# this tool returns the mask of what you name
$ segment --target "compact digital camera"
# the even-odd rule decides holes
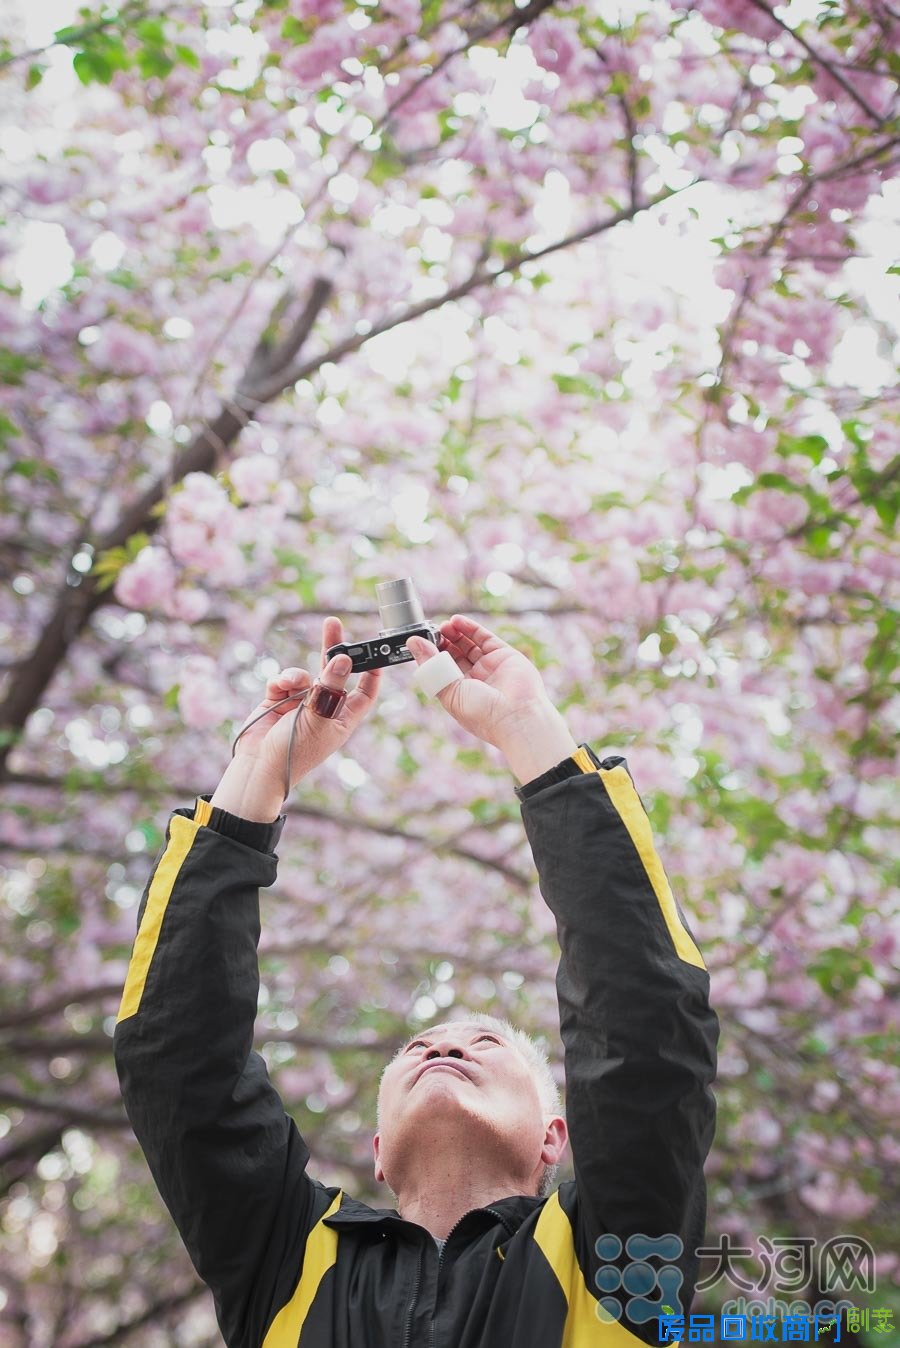
[[[328,661],[341,652],[352,659],[352,672],[356,673],[414,660],[404,643],[409,635],[418,635],[431,642],[440,650],[443,646],[443,638],[437,628],[425,621],[421,604],[411,579],[405,578],[377,584],[376,592],[381,628],[377,636],[366,641],[341,643],[327,648],[326,655]]]

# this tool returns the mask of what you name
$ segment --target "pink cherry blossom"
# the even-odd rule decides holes
[[[186,725],[199,729],[219,725],[223,719],[223,711],[220,679],[214,661],[205,656],[189,656],[181,668],[179,679],[178,709]]]
[[[129,607],[143,609],[150,609],[163,606],[170,600],[176,580],[176,574],[170,553],[160,546],[151,545],[143,548],[135,560],[124,567],[119,574],[115,587],[117,600]]]

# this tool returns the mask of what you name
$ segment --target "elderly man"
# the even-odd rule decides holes
[[[545,1059],[526,1036],[505,1023],[477,1015],[422,1031],[404,1045],[382,1073],[374,1176],[391,1186],[398,1208],[375,1209],[306,1175],[309,1151],[251,1046],[258,995],[259,888],[275,881],[293,706],[283,699],[307,690],[289,770],[291,787],[343,744],[375,705],[382,671],[364,673],[348,696],[346,656],[327,661],[325,651],[342,639],[339,619],[324,620],[320,678],[289,668],[269,684],[214,795],[171,814],[165,845],[148,880],[115,1034],[115,1055],[128,1116],[197,1271],[211,1289],[228,1348],[616,1348],[661,1341],[659,1315],[689,1312],[705,1220],[704,1162],[713,1138],[717,1020],[708,1003],[709,976],[655,850],[648,820],[622,757],[598,760],[588,745],[576,745],[528,658],[478,623],[456,614],[440,630],[460,677],[437,694],[444,708],[462,727],[500,750],[513,774],[543,896],[556,918],[561,953],[557,979],[566,1081],[566,1124]],[[549,1191],[570,1136],[575,1178]],[[430,642],[410,636],[408,647],[418,665],[439,657]]]

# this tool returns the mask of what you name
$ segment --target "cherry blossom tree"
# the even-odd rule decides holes
[[[759,1236],[859,1234],[878,1250],[879,1304],[890,1304],[897,1240],[897,911],[890,802],[897,710],[890,583],[897,577],[896,267],[883,258],[897,215],[897,11],[882,0],[703,0],[682,7],[655,1],[240,0],[239,4],[133,0],[83,11],[39,51],[8,34],[0,58],[11,117],[4,130],[6,227],[0,244],[2,564],[0,1135],[0,1337],[27,1348],[220,1343],[213,1313],[128,1130],[112,1065],[111,1036],[142,892],[172,809],[214,789],[237,729],[273,672],[290,663],[317,669],[322,617],[338,613],[351,637],[375,635],[375,583],[411,575],[430,619],[467,611],[528,652],[578,741],[627,757],[672,882],[708,962],[722,1027],[718,1134],[709,1164],[710,1234],[753,1249],[744,1274],[759,1275]],[[313,1152],[313,1173],[378,1204],[369,1155],[379,1068],[409,1030],[461,1006],[509,1016],[547,1041],[562,1077],[554,985],[555,942],[505,765],[414,691],[408,666],[390,671],[377,714],[289,802],[276,886],[264,894],[258,1046]],[[722,1281],[697,1300],[711,1309],[736,1292]]]

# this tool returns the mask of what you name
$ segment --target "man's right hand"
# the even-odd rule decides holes
[[[271,821],[278,817],[284,797],[286,762],[293,718],[297,715],[298,701],[291,701],[263,716],[240,737],[234,755],[210,803],[247,819]],[[330,720],[318,715],[305,705],[299,714],[290,773],[290,788],[344,744],[375,705],[383,670],[377,669],[361,674],[357,687],[349,692],[337,715]],[[325,651],[342,641],[342,623],[337,617],[327,617],[323,624],[319,681],[332,689],[344,691],[350,671],[350,658],[339,656],[328,662]],[[267,683],[265,699],[247,716],[249,722],[293,692],[303,692],[313,684],[313,676],[306,670],[294,667],[285,669]],[[346,671],[339,672],[341,660],[346,662]]]

